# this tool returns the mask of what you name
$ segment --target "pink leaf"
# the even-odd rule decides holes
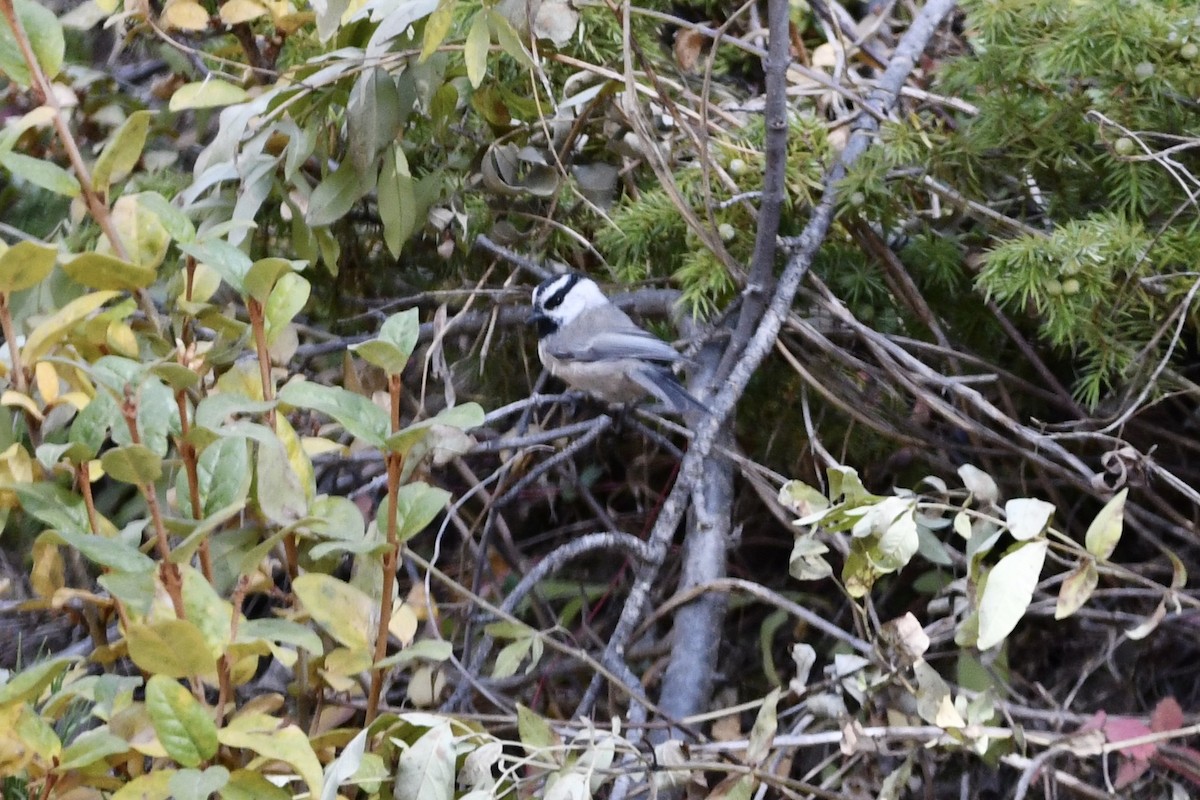
[[[1183,726],[1183,714],[1180,706],[1173,696],[1168,696],[1160,701],[1155,708],[1151,717],[1150,728],[1155,732],[1175,730]]]

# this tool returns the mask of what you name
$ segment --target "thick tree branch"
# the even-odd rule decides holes
[[[938,25],[955,6],[954,0],[929,0],[900,42],[877,88],[872,92],[866,103],[872,113],[863,114],[839,161],[827,172],[822,197],[800,236],[786,243],[793,248],[761,323],[712,404],[711,413],[698,428],[697,435],[682,464],[680,476],[665,503],[649,539],[650,559],[640,571],[601,661],[615,672],[625,670],[624,655],[629,637],[646,608],[649,595],[665,558],[667,547],[686,510],[686,500],[701,478],[704,464],[726,422],[751,377],[774,346],[777,335],[791,307],[795,295],[831,225],[838,196],[838,186],[849,168],[865,153],[878,126],[877,115],[895,106],[900,90]],[[590,690],[575,716],[589,711],[596,692]]]
[[[765,169],[755,243],[743,296],[743,302],[734,333],[715,375],[715,386],[728,375],[743,352],[760,319],[767,300],[774,288],[774,270],[778,233],[784,198],[787,162],[788,109],[786,93],[787,83],[786,74],[790,63],[789,0],[769,0],[768,9],[769,42],[767,56],[764,60],[765,82],[765,128],[764,147]]]

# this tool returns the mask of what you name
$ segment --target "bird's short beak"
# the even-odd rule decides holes
[[[539,337],[545,337],[555,332],[558,327],[557,323],[550,317],[541,311],[533,311],[526,321],[526,324],[535,327]]]

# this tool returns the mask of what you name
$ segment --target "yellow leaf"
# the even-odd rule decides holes
[[[53,403],[58,397],[60,386],[59,377],[53,363],[42,361],[35,364],[35,383],[45,405]]]
[[[83,410],[90,402],[91,398],[84,392],[75,391],[65,393],[59,396],[54,402],[47,404],[47,408],[56,407],[66,404],[73,406],[78,411]]]
[[[399,640],[404,647],[412,643],[418,627],[417,617],[412,608],[405,603],[400,602],[393,609],[389,625],[389,632]]]
[[[305,454],[311,457],[322,455],[329,453],[341,453],[346,456],[350,450],[344,445],[326,438],[320,437],[302,437],[301,441]]]
[[[306,499],[311,502],[315,495],[315,474],[313,466],[301,442],[294,429],[283,414],[278,414],[276,418],[276,433],[285,447],[289,464],[299,479],[304,490]]]
[[[14,390],[6,390],[0,397],[0,405],[11,407],[17,407],[21,408],[40,422],[44,420],[43,416],[40,409],[31,398]]]
[[[1105,560],[1110,557],[1122,534],[1124,509],[1129,488],[1124,488],[1109,500],[1089,526],[1085,535],[1085,544],[1088,552],[1100,559]]]
[[[222,80],[211,78],[203,81],[185,84],[175,91],[169,102],[169,111],[215,107],[240,103],[246,100],[249,96],[245,89]]]
[[[135,623],[130,625],[126,635],[130,657],[139,668],[145,671],[175,678],[197,676],[215,677],[215,661],[202,632],[191,621],[176,619],[166,619],[152,623]]]
[[[305,782],[314,797],[321,796],[322,782],[322,769],[308,737],[300,728],[293,724],[285,724],[283,720],[263,713],[244,713],[229,721],[218,733],[219,742],[228,747],[249,750],[267,759],[281,761],[292,766]]]
[[[105,336],[108,347],[117,354],[136,359],[139,354],[138,342],[131,327],[123,321],[114,321],[109,323]]]
[[[119,294],[115,291],[100,291],[84,295],[68,303],[55,313],[41,322],[28,337],[23,354],[29,362],[36,362],[49,352],[51,348],[62,340],[74,325],[81,321],[98,308]]]
[[[487,57],[490,45],[490,33],[487,21],[487,11],[479,11],[474,16],[464,46],[464,57],[468,78],[474,88],[479,88],[486,74]]]
[[[166,800],[172,796],[169,785],[170,780],[177,771],[173,769],[164,769],[160,768],[137,777],[125,784],[117,791],[111,795],[111,800]]]
[[[322,676],[335,691],[346,693],[353,692],[358,685],[357,676],[363,672],[371,668],[371,652],[365,648],[352,649],[346,648],[336,648],[327,654],[323,663]]]
[[[176,0],[167,5],[162,14],[162,20],[170,27],[186,30],[201,31],[208,28],[210,18],[208,13],[201,4],[193,0]]]
[[[1089,558],[1085,558],[1066,576],[1061,585],[1056,604],[1055,619],[1063,619],[1072,615],[1088,600],[1098,584],[1098,573],[1094,561]]]
[[[145,279],[145,270],[155,270],[163,263],[171,238],[163,224],[156,214],[142,207],[136,195],[124,195],[115,202],[110,214],[112,223],[121,241],[125,246],[134,265],[142,268],[134,279],[146,282],[133,285],[147,285],[153,280],[154,274],[150,274],[150,280]],[[109,256],[107,239],[102,239],[97,248],[98,253]],[[115,286],[100,285],[94,288],[130,288],[124,285]]]
[[[293,584],[293,589],[314,621],[342,644],[353,650],[369,650],[373,643],[371,638],[378,623],[376,605],[362,590],[331,576],[318,573],[308,573],[297,578]]]
[[[51,598],[56,591],[65,585],[65,572],[64,563],[58,545],[43,537],[34,543],[32,550],[33,567],[30,576],[31,585],[38,596],[45,598]]]
[[[220,7],[220,16],[223,22],[228,25],[234,25],[250,21],[266,14],[268,9],[253,0],[230,0]]]
[[[419,61],[423,62],[441,46],[449,33],[453,23],[454,13],[457,4],[456,0],[443,0],[438,7],[428,18],[425,25],[423,37],[422,50]]]

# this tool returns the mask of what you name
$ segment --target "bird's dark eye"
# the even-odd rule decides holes
[[[547,283],[552,286],[555,281],[562,281],[562,285],[558,288],[544,300],[541,305],[543,309],[550,310],[554,309],[560,306],[571,289],[580,281],[582,276],[577,273],[571,273],[563,281],[561,277]],[[548,288],[548,284],[543,282],[542,286]]]

